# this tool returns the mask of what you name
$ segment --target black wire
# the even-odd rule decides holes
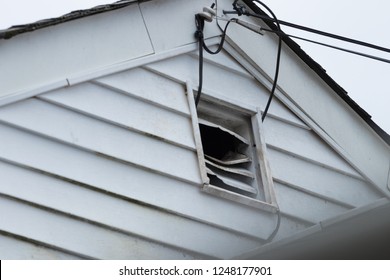
[[[238,19],[232,18],[234,19],[229,20],[226,25],[223,31],[223,32],[220,43],[216,51],[212,51],[208,48],[206,44],[204,42],[203,45],[204,49],[210,54],[214,55],[219,53],[222,50],[225,40],[228,27],[229,26],[231,22],[235,22]]]
[[[324,43],[309,39],[289,34],[284,33],[269,29],[263,28],[261,30],[268,32],[276,33],[281,36],[288,37],[304,41],[311,43],[316,44],[330,48],[331,48],[349,53],[379,61],[383,62],[388,63],[390,64],[390,60],[383,58],[352,50]]]
[[[281,56],[282,42],[282,37],[278,35],[278,47],[276,63],[275,72],[272,89],[271,88],[271,93],[263,113],[262,117],[262,121],[263,123],[266,117],[270,106],[273,99],[276,88],[279,75],[280,63]],[[262,2],[257,0],[252,1],[256,2],[264,7],[271,14],[275,21],[279,32],[281,32],[281,30],[279,22],[276,16],[270,8]]]
[[[308,32],[317,34],[346,42],[363,46],[375,49],[389,53],[390,53],[390,49],[380,46],[376,45],[366,42],[334,34],[311,28],[300,25],[285,21],[279,20],[279,24],[291,27],[292,28],[299,29]],[[275,22],[275,19],[265,15],[261,15],[248,12],[244,15],[251,16],[265,20]]]
[[[280,227],[281,221],[281,214],[279,209],[277,209],[277,223],[274,230],[271,234],[265,241],[265,243],[268,243],[272,241],[278,232]]]
[[[198,39],[199,57],[199,78],[198,93],[196,97],[195,104],[197,108],[202,93],[203,79],[203,51],[204,39],[203,32],[204,24],[204,20],[199,14],[195,14],[195,22],[197,30],[195,34],[195,35]]]
[[[198,93],[195,102],[196,107],[197,107],[202,93],[203,81],[203,44],[204,44],[203,40],[199,40],[199,78]]]
[[[198,93],[196,97],[195,102],[196,108],[198,105],[202,94],[203,80],[203,48],[207,52],[213,55],[218,54],[223,48],[223,47],[226,37],[227,30],[230,23],[235,21],[238,19],[232,19],[228,21],[223,31],[222,35],[221,40],[217,49],[217,50],[213,51],[208,48],[204,41],[203,28],[204,30],[204,19],[201,15],[197,14],[195,16],[195,23],[197,30],[195,33],[195,37],[198,39],[199,51],[199,78]]]

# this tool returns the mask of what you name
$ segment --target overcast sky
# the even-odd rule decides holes
[[[263,0],[274,12],[279,19],[364,41],[390,48],[390,38],[388,28],[390,24],[390,18],[388,14],[390,7],[388,0],[372,0],[368,2],[347,0],[342,1],[338,0]],[[389,85],[390,75],[390,64],[380,62],[303,42],[297,41],[307,53],[327,70],[328,74],[338,82],[360,106],[372,116],[374,121],[390,134],[390,89]],[[115,2],[114,0],[0,0],[0,29],[4,29],[14,25],[28,23],[47,18],[59,16],[74,10],[90,8],[97,5]],[[339,42],[281,26],[286,33],[298,35],[347,48],[352,48],[356,50],[385,58],[390,60],[390,54]]]

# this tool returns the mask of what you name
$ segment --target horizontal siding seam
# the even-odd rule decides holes
[[[301,160],[311,163],[318,166],[338,173],[345,176],[355,179],[359,180],[365,183],[369,183],[361,176],[358,176],[347,171],[342,170],[333,166],[328,165],[328,164],[317,161],[318,160],[311,159],[302,155],[276,146],[272,144],[267,143],[267,148],[284,153],[285,154],[290,155]]]
[[[101,158],[103,158],[119,163],[129,166],[133,166],[140,169],[154,173],[183,182],[199,187],[201,182],[192,181],[186,178],[167,173],[153,168],[141,165],[142,164],[135,163],[111,156],[107,154],[103,153],[83,147],[73,143],[70,143],[60,139],[32,130],[10,123],[0,120],[0,124],[3,124],[31,134],[37,136],[41,137],[50,141],[56,142],[63,145],[79,150],[93,154]],[[0,156],[0,160],[2,160],[1,154]]]
[[[180,247],[179,247],[174,244],[165,243],[160,240],[156,240],[152,238],[147,237],[115,227],[107,225],[103,223],[88,219],[68,212],[64,212],[56,209],[33,202],[16,197],[5,194],[0,192],[0,197],[16,201],[38,209],[42,210],[65,217],[66,217],[82,222],[86,223],[111,231],[123,234],[127,236],[131,236],[163,246],[172,249],[186,252],[190,255],[201,256],[202,258],[215,259],[215,256],[211,256]],[[66,248],[62,250],[67,250]]]
[[[267,113],[267,117],[270,118],[277,120],[289,125],[293,126],[297,128],[306,130],[307,131],[312,131],[312,129],[308,126],[297,123],[285,118],[283,118],[272,113],[272,112],[268,112],[270,113]],[[262,113],[264,113],[263,110]]]
[[[162,109],[166,110],[184,117],[190,118],[190,113],[187,113],[183,111],[180,111],[157,102],[142,97],[138,95],[134,94],[129,91],[123,90],[111,85],[107,83],[96,80],[93,80],[89,82],[91,83],[113,91],[138,100],[149,104]]]
[[[83,259],[90,260],[96,260],[96,258],[82,254],[56,246],[40,241],[27,237],[13,233],[0,229],[0,235],[12,238],[21,241],[34,245],[38,246],[55,251]]]
[[[35,173],[39,174],[77,186],[83,188],[121,200],[135,204],[153,209],[164,213],[177,215],[181,217],[180,213],[161,207],[148,203],[123,195],[88,184],[84,183],[59,175],[54,174],[43,170],[15,162],[7,160],[5,160],[0,157],[0,161],[20,168],[31,171]]]
[[[228,71],[234,74],[236,74],[244,78],[247,78],[255,80],[253,76],[249,73],[245,73],[238,70],[232,68],[227,65],[222,64],[209,58],[205,57],[203,58],[204,62],[206,62],[212,65]],[[199,59],[199,55],[193,52],[192,52],[187,54],[189,55],[189,56],[195,59]]]
[[[289,219],[294,220],[306,225],[308,227],[312,226],[316,224],[316,222],[311,221],[295,215],[284,212],[281,208],[280,211],[280,213],[283,218],[283,216]]]
[[[287,186],[295,190],[317,198],[323,199],[338,205],[339,206],[344,207],[348,209],[353,209],[357,207],[355,206],[350,204],[336,199],[334,198],[329,197],[325,195],[320,194],[306,189],[291,183],[287,182],[276,177],[273,177],[274,181]]]
[[[109,119],[99,116],[95,114],[89,113],[83,110],[72,107],[50,99],[43,96],[34,97],[41,101],[58,107],[64,109],[83,115],[88,117],[105,123],[111,125],[119,127],[126,130],[130,131],[150,137],[172,145],[192,151],[196,151],[195,147],[190,146],[171,140],[163,138],[160,136],[148,133],[136,128],[124,125]]]
[[[161,76],[179,84],[185,85],[186,83],[187,82],[183,80],[172,76],[166,73],[159,70],[157,70],[152,67],[148,65],[144,65],[142,68],[153,73]]]

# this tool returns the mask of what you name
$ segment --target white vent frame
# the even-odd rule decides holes
[[[204,92],[202,94],[202,99],[215,104],[219,104],[241,114],[245,114],[250,120],[254,141],[256,148],[256,153],[260,179],[262,184],[257,184],[262,190],[264,194],[264,200],[260,200],[243,195],[218,187],[211,185],[207,172],[204,152],[203,151],[201,136],[199,126],[199,122],[197,110],[194,99],[194,90],[191,82],[186,81],[186,91],[190,110],[196,148],[200,171],[200,175],[202,180],[201,190],[207,193],[242,204],[274,213],[276,213],[278,208],[270,166],[268,160],[265,140],[261,118],[261,109],[254,107],[250,107],[244,105],[231,102],[225,98],[220,98],[215,94],[211,95]]]

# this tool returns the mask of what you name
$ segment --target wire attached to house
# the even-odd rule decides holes
[[[197,30],[195,33],[195,37],[198,39],[199,59],[199,74],[199,78],[198,93],[196,97],[195,104],[197,108],[202,93],[203,79],[203,54],[204,34],[203,36],[204,21],[199,14],[195,14],[195,23]]]
[[[269,243],[272,242],[278,232],[280,228],[281,220],[281,213],[279,207],[277,210],[277,223],[275,228],[271,234],[265,241],[265,243]]]
[[[365,47],[374,49],[385,52],[390,53],[390,49],[385,47],[362,41],[346,37],[331,33],[312,28],[285,21],[281,20],[279,20],[279,24],[282,25],[312,33],[331,38],[338,40],[343,41],[357,45],[360,45]],[[251,13],[246,11],[242,15],[250,16],[262,19],[266,21],[275,22],[277,22],[272,18],[266,15],[260,15],[255,13]],[[254,0],[253,2],[257,2],[258,1]]]
[[[203,80],[203,49],[210,54],[214,55],[220,53],[223,48],[225,42],[227,30],[231,22],[238,20],[234,18],[228,21],[223,31],[220,42],[215,52],[208,48],[204,41],[204,34],[203,34],[205,19],[204,15],[201,13],[195,14],[195,21],[196,29],[195,36],[198,40],[199,50],[199,78],[198,93],[196,97],[195,104],[197,108],[202,94]],[[214,3],[210,8],[214,8]]]
[[[267,103],[262,116],[262,121],[263,123],[265,119],[274,96],[277,85],[277,83],[279,75],[280,63],[281,57],[282,41],[282,37],[277,34],[278,36],[278,46],[276,62],[275,73],[272,87],[270,96]],[[258,0],[254,0],[253,2],[256,2],[265,8],[272,16],[277,26],[278,31],[281,32],[281,29],[279,21],[276,16],[270,8],[262,2]],[[235,3],[237,2],[236,0]]]
[[[390,64],[390,60],[381,57],[375,56],[360,52],[332,45],[309,39],[302,37],[284,33],[275,30],[264,28],[260,29],[267,32],[278,33],[278,35],[284,37],[288,37],[304,41],[315,44],[345,52],[360,56],[379,61],[383,62],[388,63]]]

